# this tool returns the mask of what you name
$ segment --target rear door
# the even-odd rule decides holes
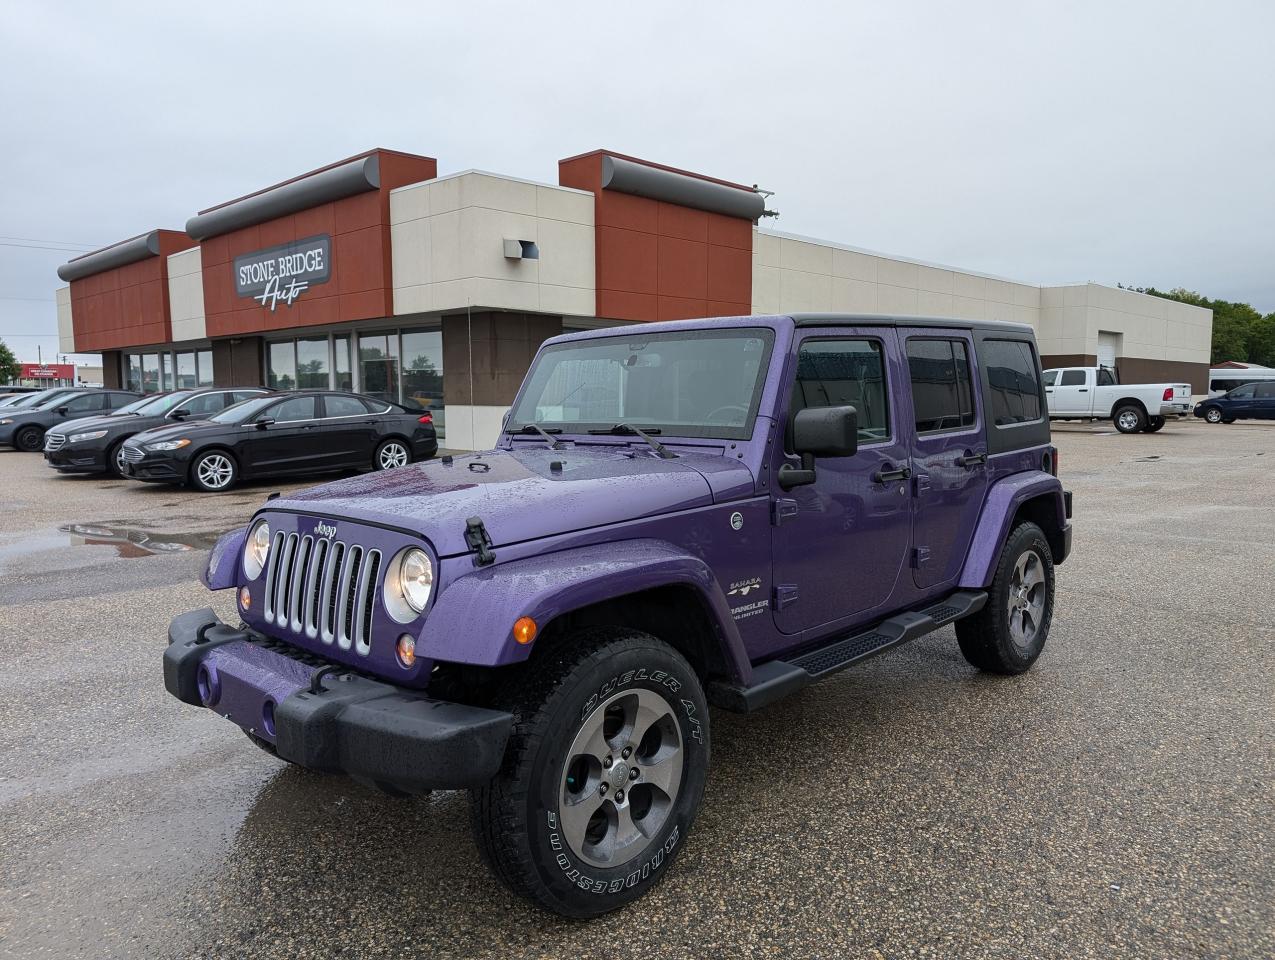
[[[1252,419],[1256,413],[1256,390],[1257,384],[1249,383],[1236,388],[1227,393],[1223,400],[1222,404],[1226,418]]]
[[[331,452],[334,465],[346,467],[365,467],[371,464],[377,433],[377,416],[370,411],[367,400],[348,394],[326,394],[323,398],[324,409],[321,429],[325,444]],[[383,407],[384,403],[377,403],[376,407]]]
[[[1050,411],[1054,416],[1088,416],[1092,408],[1092,391],[1089,379],[1092,372],[1084,368],[1065,368],[1060,370],[1051,394],[1046,392],[1051,401]]]
[[[249,473],[256,475],[304,471],[322,468],[325,452],[318,427],[316,398],[313,394],[286,398],[262,411],[245,432],[240,444]],[[258,427],[258,422],[273,420],[268,426]]]
[[[953,329],[900,329],[908,367],[915,432],[912,454],[913,470],[913,550],[910,558],[915,586],[924,589],[949,582],[958,575],[967,551],[987,484],[987,445],[975,389],[974,346],[972,336]]]
[[[1259,382],[1255,386],[1254,416],[1261,419],[1275,420],[1275,382]]]

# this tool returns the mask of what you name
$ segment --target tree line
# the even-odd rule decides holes
[[[1183,288],[1175,288],[1166,292],[1150,287],[1123,287],[1129,290],[1206,308],[1213,310],[1211,362],[1215,364],[1229,360],[1246,362],[1275,367],[1275,312],[1264,315],[1247,303],[1213,299]]]

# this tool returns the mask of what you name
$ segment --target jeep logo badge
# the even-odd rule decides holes
[[[730,521],[731,528],[737,531],[741,529],[744,522],[742,514],[739,512],[735,512],[731,514]]]
[[[321,537],[333,537],[336,532],[336,527],[321,521],[317,525],[315,529],[316,534]]]

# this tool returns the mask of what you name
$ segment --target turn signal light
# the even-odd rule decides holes
[[[415,639],[409,634],[402,634],[397,642],[396,649],[397,656],[401,664],[405,668],[409,668],[414,665],[415,657]]]
[[[426,413],[418,418],[418,422],[424,424],[432,424],[433,420],[432,413]]]
[[[1164,390],[1162,400],[1166,402],[1172,400],[1173,396],[1173,389],[1170,387],[1168,387]]]
[[[245,610],[250,609],[251,603],[251,594],[247,585],[240,588],[239,597],[240,607]]]
[[[521,617],[515,623],[513,627],[513,636],[518,643],[523,645],[530,644],[534,639],[538,629],[535,621],[530,617]]]

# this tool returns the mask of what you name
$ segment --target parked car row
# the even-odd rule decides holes
[[[205,491],[226,491],[241,479],[308,475],[362,468],[391,469],[434,456],[438,443],[430,412],[345,392],[304,390],[278,392],[262,387],[188,389],[143,396],[128,391],[72,388],[30,395],[28,402],[0,407],[0,442],[24,451],[43,450],[47,465],[62,473],[112,474],[142,481],[189,485]]]

